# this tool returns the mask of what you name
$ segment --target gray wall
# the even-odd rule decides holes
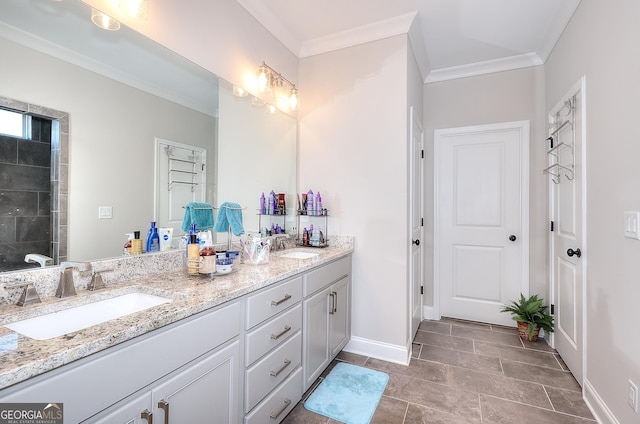
[[[554,106],[582,75],[586,75],[586,163],[584,169],[587,181],[587,220],[586,245],[587,274],[586,369],[585,394],[603,422],[636,423],[640,419],[627,404],[628,379],[640,385],[640,343],[637,312],[640,299],[640,241],[624,238],[623,211],[640,211],[640,167],[638,163],[640,152],[638,117],[640,110],[640,57],[638,53],[640,2],[633,0],[583,0],[550,57],[545,65],[546,87],[546,111]]]

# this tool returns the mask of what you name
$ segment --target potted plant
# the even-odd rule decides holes
[[[520,337],[526,340],[536,342],[541,327],[545,332],[550,333],[554,331],[553,326],[553,316],[546,313],[547,306],[543,304],[543,300],[534,295],[526,299],[521,292],[519,301],[514,301],[502,309],[502,312],[508,312],[512,314],[512,318],[518,323],[518,330]]]

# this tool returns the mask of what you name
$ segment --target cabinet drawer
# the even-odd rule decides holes
[[[280,423],[302,398],[302,370],[298,369],[279,387],[273,392],[249,414],[245,418],[244,424],[276,424]]]
[[[246,329],[249,329],[265,320],[290,307],[301,300],[302,296],[302,277],[297,277],[293,279],[269,289],[262,290],[258,293],[247,298],[246,318]]]
[[[350,257],[345,257],[347,258],[340,259],[309,272],[304,275],[303,294],[305,297],[325,287],[346,275],[350,274],[351,270],[351,261]]]
[[[300,330],[302,325],[302,306],[299,304],[293,308],[282,313],[272,320],[258,327],[246,335],[246,364],[250,365],[269,351],[285,342],[289,338]]]
[[[300,331],[296,335],[285,342],[246,371],[245,388],[245,413],[250,410],[261,401],[263,397],[279,384],[286,379],[289,374],[299,368],[301,363],[301,344],[302,337]]]

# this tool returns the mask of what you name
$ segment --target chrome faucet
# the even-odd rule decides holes
[[[73,270],[74,268],[80,271],[92,270],[92,266],[90,262],[62,262],[60,265],[60,269],[61,273],[58,287],[56,291],[55,296],[59,298],[64,298],[77,295],[73,278]]]

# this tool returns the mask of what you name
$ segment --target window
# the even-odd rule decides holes
[[[23,138],[29,138],[28,129],[29,116],[22,113],[4,109],[0,109],[0,134],[3,134]]]

